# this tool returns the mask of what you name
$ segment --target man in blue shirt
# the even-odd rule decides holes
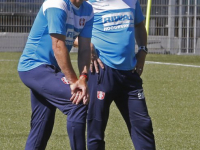
[[[19,75],[23,83],[30,88],[31,94],[31,106],[32,110],[31,125],[31,130],[27,140],[25,150],[44,150],[52,131],[53,127],[56,108],[57,108],[65,114],[67,115],[67,129],[70,140],[71,150],[86,150],[85,141],[85,128],[87,109],[87,104],[89,100],[87,85],[87,77],[90,61],[90,44],[92,31],[93,17],[93,10],[91,5],[81,0],[45,0],[35,20],[31,30],[25,47],[22,55],[19,61],[18,68]],[[78,36],[80,46],[78,50],[78,66],[80,75],[79,79],[76,75],[71,63],[69,53],[72,47],[74,40]]]
[[[91,72],[89,76],[88,86],[90,91],[90,99],[87,122],[88,124],[88,150],[105,150],[104,134],[109,115],[109,107],[113,100],[116,104],[125,121],[129,131],[131,138],[136,150],[155,150],[155,142],[151,120],[148,113],[142,86],[142,80],[140,76],[142,73],[147,52],[147,35],[143,21],[144,19],[138,0],[89,0],[88,2],[93,6],[94,14],[94,19],[92,35],[92,59],[90,68]],[[135,55],[135,38],[139,47],[139,51]]]

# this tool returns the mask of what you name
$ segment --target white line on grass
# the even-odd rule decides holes
[[[151,61],[145,61],[146,64],[156,64],[165,65],[169,65],[180,66],[189,67],[200,68],[200,66],[194,65],[181,64],[171,63],[155,62]]]
[[[188,67],[200,68],[200,66],[196,65],[190,65],[184,64],[170,63],[157,62],[151,61],[145,61],[146,64],[154,64],[167,65],[181,66]],[[11,60],[13,59],[0,59],[0,62],[7,61],[19,61],[17,60],[13,60],[15,59]],[[77,60],[71,60],[71,62],[77,62]]]

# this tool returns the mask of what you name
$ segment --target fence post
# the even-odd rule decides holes
[[[182,4],[182,0],[180,0],[179,3],[179,31],[178,29],[179,33],[179,50],[178,54],[181,54],[182,40],[182,14],[183,16],[182,7],[183,7]]]
[[[174,48],[174,46],[172,46],[172,38],[174,38],[174,32],[175,18],[175,1],[173,0],[169,0],[168,16],[168,49],[170,52],[170,53],[172,52],[172,48]],[[173,52],[174,54],[174,49]]]
[[[196,49],[197,41],[196,43],[197,39],[196,41],[197,37],[197,0],[195,0],[194,11],[194,19],[193,17],[194,21],[194,52],[192,53],[196,54]]]
[[[190,26],[190,0],[188,0],[187,14],[187,55],[189,52],[189,42],[190,38],[189,35],[190,32],[189,28],[190,30],[189,24]]]

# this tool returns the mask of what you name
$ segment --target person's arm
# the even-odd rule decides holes
[[[91,38],[86,38],[79,36],[78,39],[78,66],[80,75],[82,73],[88,73],[90,62],[90,52],[91,54],[90,46]]]
[[[87,59],[92,57],[91,53],[93,52],[92,46],[91,48],[90,45],[91,40],[90,38],[78,37],[77,37],[74,42],[74,47],[79,47],[78,50],[78,63],[79,71],[80,75],[82,73],[88,73],[88,68],[86,67],[88,67],[90,63],[90,59]]]
[[[65,44],[65,36],[60,34],[51,34],[52,42],[52,46],[54,53],[55,57],[60,68],[63,73],[67,79],[70,83],[71,84],[75,83],[78,80],[75,72],[72,66],[70,59],[69,53]]]
[[[147,46],[147,33],[143,22],[140,23],[136,25],[135,26],[135,35],[136,41],[139,47],[140,46]],[[136,55],[137,63],[135,68],[136,72],[140,75],[142,74],[145,61],[146,55],[147,53],[143,50],[139,50],[137,54]]]
[[[75,41],[77,46],[78,46],[78,67],[79,69],[80,77],[78,81],[79,85],[82,90],[80,94],[83,95],[83,103],[86,104],[89,102],[89,97],[87,85],[88,76],[88,72],[90,63],[90,55],[91,51],[90,50],[90,46],[91,38],[87,38],[79,36]],[[72,102],[77,104],[81,101],[80,99],[78,100],[76,99]],[[72,97],[73,99],[73,96]]]
[[[97,55],[94,45],[91,43],[91,47],[90,45],[91,49],[91,58],[90,69],[91,73],[92,71],[93,73],[95,68],[95,72],[98,73],[99,73],[99,65],[103,70],[104,68],[104,66],[102,62],[98,56]]]
[[[103,70],[104,68],[104,66],[101,60],[98,58],[94,45],[91,43],[90,46],[91,51],[90,56],[91,54],[90,70],[92,72],[94,72],[94,68],[97,74],[98,72],[99,74],[99,65]],[[78,45],[78,42],[79,41],[77,37],[74,42],[74,47],[78,47],[79,43]]]
[[[63,73],[67,79],[70,83],[71,92],[72,96],[70,100],[75,104],[78,104],[85,96],[87,99],[86,91],[87,87],[88,86],[79,81],[73,68],[71,62],[68,50],[65,44],[65,36],[60,34],[51,34],[52,43],[52,47],[54,52],[55,57],[60,68]],[[85,101],[87,102],[86,99]]]
[[[79,36],[78,39],[78,65],[80,76],[79,81],[84,87],[82,91],[85,96],[83,98],[83,102],[84,104],[88,104],[89,100],[88,88],[87,88],[88,73],[90,62],[90,52],[91,54],[90,46],[91,38],[87,38]],[[84,76],[85,73],[87,76]],[[83,73],[83,77],[82,75]]]

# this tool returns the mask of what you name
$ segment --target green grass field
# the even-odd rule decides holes
[[[154,132],[157,146],[157,150],[198,150],[200,146],[200,76],[200,68],[189,67],[158,64],[145,64],[145,68],[142,76],[144,84],[143,84],[149,112],[153,122]],[[0,53],[0,150],[23,150],[30,127],[30,114],[31,116],[29,90],[22,83],[18,76],[17,69],[17,64],[21,53]],[[106,131],[106,150],[134,150],[131,140],[130,140],[126,126],[115,105],[112,103],[110,117]],[[47,150],[62,150],[66,149],[70,150],[68,138],[66,130],[66,117],[58,109],[56,116],[55,124],[53,132],[48,144]],[[200,56],[187,56],[165,55],[156,55],[148,54],[146,61],[163,62],[196,65],[200,65]],[[76,60],[77,54],[71,54],[71,59]],[[77,72],[77,65],[74,61],[73,64]]]

